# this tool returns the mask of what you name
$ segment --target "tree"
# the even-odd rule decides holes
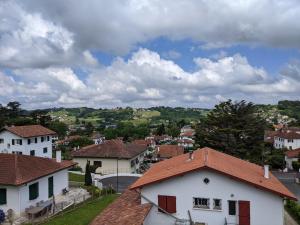
[[[19,116],[21,111],[21,107],[20,109],[21,104],[19,102],[15,101],[14,102],[10,102],[6,105],[8,106],[6,107],[9,113],[9,116],[14,118]]]
[[[167,129],[166,133],[170,136],[174,137],[178,137],[180,133],[180,128],[174,123],[170,123],[167,128]]]
[[[263,139],[265,127],[265,121],[258,115],[257,110],[254,104],[250,102],[248,103],[245,101],[233,102],[230,100],[218,104],[205,118],[201,119],[196,128],[196,143],[202,146],[212,147],[217,150],[245,159],[255,162],[259,162],[262,163],[262,159],[264,143]]]
[[[160,136],[166,133],[165,126],[163,123],[161,124],[160,124],[156,130],[156,134]]]
[[[68,130],[68,126],[64,123],[59,121],[51,121],[48,127],[50,129],[56,132],[60,138],[61,138],[65,137]]]
[[[92,184],[92,179],[90,167],[90,161],[88,160],[86,165],[85,174],[85,186],[91,186]]]
[[[89,139],[91,138],[85,137],[80,137],[78,138],[77,138],[73,140],[72,139],[69,143],[69,146],[72,148],[77,147],[79,146],[80,148],[85,146],[90,145],[94,143],[93,140]]]

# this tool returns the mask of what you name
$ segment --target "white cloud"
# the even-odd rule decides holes
[[[64,67],[52,67],[45,69],[18,69],[13,71],[16,80],[10,75],[1,73],[0,90],[7,94],[0,97],[4,102],[10,100],[8,94],[13,92],[16,100],[21,101],[28,108],[63,106],[80,106],[103,107],[128,106],[148,106],[159,105],[205,107],[209,107],[228,98],[237,99],[243,99],[260,103],[266,103],[275,102],[280,99],[287,98],[293,99],[299,97],[300,81],[280,73],[275,79],[262,68],[251,66],[246,58],[238,54],[231,56],[226,56],[217,60],[205,58],[195,58],[196,69],[193,73],[186,71],[171,60],[162,59],[158,53],[145,49],[138,49],[127,62],[122,58],[116,58],[110,66],[98,66],[88,72],[86,79],[81,80],[72,69]],[[296,70],[295,66],[287,65],[287,67]]]

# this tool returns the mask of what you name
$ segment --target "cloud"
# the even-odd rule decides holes
[[[118,57],[108,66],[96,66],[89,70],[85,79],[81,80],[77,74],[69,67],[50,67],[46,69],[15,69],[10,74],[0,72],[0,92],[7,94],[0,96],[2,102],[10,101],[9,94],[14,92],[14,100],[19,100],[28,108],[35,108],[61,106],[77,106],[108,107],[123,106],[146,107],[160,105],[197,107],[211,107],[218,102],[229,98],[237,100],[242,99],[259,103],[269,103],[275,102],[279,99],[288,98],[295,99],[299,94],[300,81],[280,73],[277,77],[270,76],[264,69],[253,66],[248,62],[247,58],[238,54],[221,58],[216,60],[207,58],[194,58],[195,71],[191,72],[186,71],[173,61],[164,59],[157,53],[146,49],[138,49],[128,60]]]
[[[177,59],[181,57],[181,53],[177,51],[173,50],[172,50],[162,53],[162,56],[166,58],[167,59]]]

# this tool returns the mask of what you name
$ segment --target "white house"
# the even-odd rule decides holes
[[[57,195],[62,194],[62,190],[68,189],[68,169],[76,164],[70,161],[61,161],[59,156],[57,160],[53,159],[14,154],[8,154],[0,153],[0,208],[5,212],[10,209],[12,209],[15,215],[19,215],[25,212],[25,209],[31,206],[35,206],[39,201],[46,201]]]
[[[290,150],[285,152],[285,157],[286,167],[291,170],[293,169],[292,163],[295,161],[299,161],[300,153],[300,148],[292,150]]]
[[[280,132],[274,136],[274,148],[279,149],[285,148],[291,150],[295,149],[300,148],[300,134],[297,132]]]
[[[18,126],[4,127],[0,132],[0,153],[10,153],[28,155],[41,157],[52,158],[52,137],[57,134],[53,131],[40,125],[28,125],[26,126]]]
[[[84,170],[88,160],[91,165],[97,166],[96,173],[106,174],[110,174],[117,173],[117,171],[121,173],[135,173],[139,172],[140,167],[148,150],[147,145],[144,145],[132,143],[125,143],[120,140],[106,140],[100,144],[87,146],[80,149],[72,152],[73,160],[75,162]]]
[[[296,197],[274,176],[269,171],[268,166],[262,167],[222,153],[209,148],[203,148],[190,153],[178,156],[155,164],[140,178],[130,187],[131,191],[125,192],[123,197],[118,201],[119,207],[117,207],[113,204],[95,219],[92,225],[100,225],[102,221],[110,215],[120,215],[120,217],[111,217],[110,223],[104,223],[110,225],[114,224],[173,225],[183,225],[190,224],[191,220],[194,224],[217,225],[231,224],[248,225],[283,225],[284,208],[283,199],[287,198],[296,200]],[[139,221],[139,223],[129,223],[133,221]],[[138,195],[140,201],[136,200]],[[133,212],[133,208],[138,211]],[[122,219],[121,215],[126,215]]]

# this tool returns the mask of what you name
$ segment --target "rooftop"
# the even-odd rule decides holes
[[[300,156],[300,148],[292,150],[290,150],[285,152],[285,155],[289,158],[296,158]]]
[[[269,179],[264,178],[264,171],[262,167],[257,165],[240,159],[220,152],[206,147],[198,150],[194,151],[192,160],[189,159],[189,153],[178,156],[155,164],[140,178],[131,186],[131,189],[140,188],[147,185],[155,183],[194,171],[206,169],[217,172],[230,177],[262,189],[276,194],[282,197],[286,197],[292,199],[297,199],[271,172]]]
[[[133,158],[143,152],[147,150],[147,146],[145,145],[138,144],[132,143],[124,143],[123,141],[119,140],[107,140],[102,143],[103,144],[91,145],[87,146],[77,151],[72,151],[72,156],[76,158],[76,157],[87,158],[87,157],[94,158],[112,158],[129,159]]]
[[[295,132],[278,132],[275,136],[275,137],[279,137],[285,139],[300,139],[300,134]]]
[[[44,158],[24,155],[10,154],[6,154],[0,153],[0,184],[7,185],[12,185],[16,186],[24,184],[37,179],[59,171],[65,169],[69,168],[75,165],[76,163],[69,161],[62,161],[61,163],[57,163],[55,159]]]
[[[25,126],[15,126],[5,127],[1,130],[6,130],[21,137],[26,138],[34,137],[39,136],[52,135],[56,135],[56,132],[53,131],[47,128],[40,125],[27,125]]]
[[[98,215],[90,225],[142,225],[146,216],[149,212],[151,208],[151,204],[141,204],[139,192],[127,190],[115,201],[106,208],[102,213]]]
[[[155,153],[159,156],[157,157],[166,158],[171,158],[180,155],[184,153],[184,148],[182,146],[174,145],[161,145],[157,147],[157,152]]]

